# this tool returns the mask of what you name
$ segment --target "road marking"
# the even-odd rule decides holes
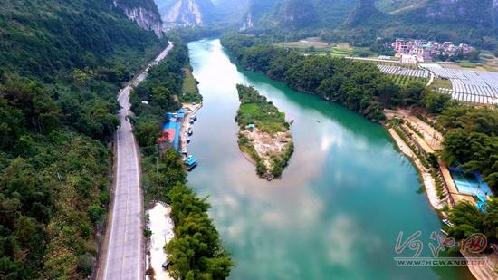
[[[136,171],[138,182],[136,182],[139,186],[140,182],[140,174],[139,167],[138,152],[136,148],[136,141],[134,135],[135,134],[132,134],[133,150],[134,150],[133,155],[135,159],[136,167]],[[138,258],[137,267],[138,265],[137,274],[137,279],[140,279],[141,271],[141,262],[140,258]],[[139,242],[137,242],[138,244],[138,250],[140,251],[142,244],[142,236],[139,230],[139,237],[138,235]],[[140,187],[136,188],[137,192],[137,196],[140,197]],[[140,212],[139,210],[139,219],[141,222]],[[139,200],[139,209],[141,205],[140,201]]]
[[[113,207],[111,217],[112,221],[111,222],[110,236],[109,241],[107,253],[106,263],[104,269],[104,279],[107,279],[107,272],[111,253],[113,232],[115,220],[116,220],[114,215],[115,213],[116,201],[113,201]],[[119,186],[119,170],[121,157],[119,155],[120,151],[119,146],[120,141],[120,137],[119,133],[121,129],[121,126],[118,130],[117,135],[117,151],[118,161],[117,159],[116,186],[114,195],[114,199],[115,198],[118,192]]]

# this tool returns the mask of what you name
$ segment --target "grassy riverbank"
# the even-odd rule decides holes
[[[290,125],[285,119],[285,114],[277,109],[271,101],[267,101],[265,97],[259,94],[254,88],[238,84],[237,89],[241,104],[236,116],[236,120],[240,128],[238,136],[238,143],[241,150],[249,156],[255,162],[258,175],[266,178],[281,177],[283,170],[287,165],[293,153],[293,146],[292,137],[290,131]]]
[[[190,65],[186,65],[183,69],[184,75],[183,85],[182,88],[182,92],[179,98],[182,103],[193,103],[191,102],[201,103],[202,101],[202,96],[199,92],[197,86],[197,82],[194,77]]]

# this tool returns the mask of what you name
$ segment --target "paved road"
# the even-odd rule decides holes
[[[140,188],[140,177],[139,156],[136,142],[128,116],[130,112],[129,94],[133,85],[137,85],[145,79],[150,67],[166,57],[173,46],[172,42],[160,55],[127,86],[120,91],[118,99],[121,107],[119,115],[120,125],[117,132],[116,143],[117,150],[116,177],[110,221],[109,225],[107,248],[104,248],[105,255],[104,271],[100,278],[105,280],[124,279],[143,279],[145,256],[143,248],[143,200]]]

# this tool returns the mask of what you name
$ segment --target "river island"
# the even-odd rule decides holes
[[[241,84],[237,84],[237,88],[239,99],[241,103],[236,116],[236,121],[239,126],[238,143],[240,149],[256,166],[256,171],[259,176],[271,180],[274,178],[280,178],[292,155],[294,147],[290,130],[290,123],[285,120],[285,114],[281,112],[269,101],[251,86],[246,86]]]

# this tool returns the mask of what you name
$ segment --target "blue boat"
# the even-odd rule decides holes
[[[197,166],[197,160],[193,155],[189,155],[184,161],[186,166],[189,171],[193,169]]]

